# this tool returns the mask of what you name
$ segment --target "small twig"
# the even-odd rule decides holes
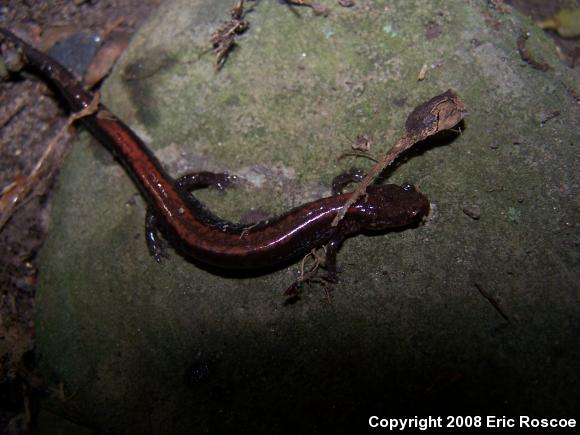
[[[337,157],[337,161],[339,161],[348,156],[361,157],[369,159],[375,162],[378,162],[378,159],[365,152],[361,151],[350,151],[344,153]]]
[[[300,265],[299,277],[284,291],[284,295],[289,296],[295,296],[298,294],[298,290],[303,283],[317,282],[319,281],[315,277],[322,262],[321,257],[317,254],[316,249],[312,249],[311,251],[302,258]],[[311,257],[314,261],[313,265],[306,271],[306,261]]]
[[[96,114],[99,110],[100,100],[100,92],[95,92],[91,101],[90,104],[81,110],[70,114],[67,122],[66,127],[68,127],[78,120],[82,118]]]
[[[338,4],[343,7],[348,8],[355,6],[355,4],[354,0],[338,0]]]
[[[292,5],[309,7],[313,10],[314,15],[327,17],[330,13],[330,9],[327,7],[319,3],[313,2],[309,0],[284,0],[288,5]]]
[[[301,261],[300,270],[300,275],[297,280],[299,283],[310,280],[317,272],[322,262],[320,256],[317,254],[316,249],[312,249]],[[310,268],[308,271],[305,271],[305,265],[308,258],[312,258],[314,260],[314,264]]]
[[[55,172],[60,166],[69,148],[65,145],[65,136],[68,132],[68,122],[56,135],[49,143],[46,149],[28,177],[20,176],[3,191],[0,197],[0,231],[17,210],[35,196],[43,193],[47,185],[40,181],[50,179]]]
[[[483,297],[485,298],[508,323],[512,323],[510,319],[505,313],[500,306],[496,299],[485,290],[480,284],[476,283],[474,283],[475,286]]]
[[[245,19],[244,0],[236,0],[230,12],[231,16],[230,20],[224,23],[217,31],[212,34],[210,41],[212,45],[214,53],[216,54],[216,61],[215,66],[217,72],[222,68],[229,53],[237,44],[237,35],[241,34],[247,30],[250,25],[249,21]]]
[[[425,80],[427,72],[430,70],[433,70],[442,66],[443,62],[440,60],[430,64],[432,65],[423,64],[420,69],[417,80],[421,81]]]
[[[450,129],[459,123],[466,114],[464,103],[458,95],[450,89],[444,93],[433,98],[415,108],[408,117],[405,124],[405,133],[399,140],[375,165],[361,182],[333,220],[332,226],[336,226],[345,215],[347,211],[363,194],[374,179],[402,153],[417,143],[441,131]]]
[[[557,117],[562,113],[558,110],[552,112],[543,118],[540,123],[541,127],[542,127],[548,123],[548,122]]]
[[[425,79],[427,70],[428,68],[426,64],[423,64],[420,69],[417,80],[419,81],[423,81]]]
[[[332,295],[330,291],[329,290],[328,286],[324,285],[323,284],[323,288],[325,295],[326,298],[325,299],[328,304],[332,304]]]
[[[576,103],[580,103],[580,92],[574,88],[563,81],[561,82],[564,87],[569,95],[574,99]]]
[[[26,101],[25,103],[24,99],[20,99],[17,104],[15,108],[1,119],[0,120],[0,128],[1,128],[5,127],[9,122],[19,114],[23,111],[26,106]]]
[[[75,121],[84,117],[93,115],[99,111],[100,98],[99,93],[95,93],[91,103],[83,109],[70,115],[66,123],[52,139],[41,157],[31,172],[28,176],[19,176],[8,186],[0,193],[0,231],[18,209],[28,202],[31,198],[44,192],[47,184],[42,182],[51,178],[55,171],[60,168],[63,160],[70,147],[66,146],[65,138],[69,128]]]

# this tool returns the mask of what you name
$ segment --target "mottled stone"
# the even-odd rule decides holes
[[[405,119],[414,107],[451,87],[463,97],[469,113],[460,133],[418,145],[387,173],[391,182],[411,181],[432,200],[432,217],[420,228],[379,236],[350,238],[339,253],[340,280],[329,303],[322,288],[309,288],[298,303],[285,306],[282,291],[296,278],[298,263],[266,274],[217,275],[174,254],[159,266],[148,255],[143,236],[145,205],[133,183],[103,148],[83,132],[62,172],[54,202],[50,234],[42,254],[42,269],[37,301],[38,361],[51,386],[45,408],[103,432],[156,433],[292,432],[324,432],[366,427],[369,415],[519,414],[573,416],[579,395],[579,301],[575,188],[578,184],[578,107],[567,88],[573,88],[569,70],[559,62],[552,43],[527,19],[491,8],[493,2],[403,0],[358,2],[355,8],[342,8],[335,0],[319,1],[332,10],[327,18],[314,16],[307,8],[290,8],[277,1],[251,2],[250,24],[218,74],[208,39],[228,16],[232,0],[180,0],[165,4],[135,38],[107,82],[101,99],[149,143],[173,175],[200,168],[252,175],[252,181],[224,194],[212,190],[199,194],[218,214],[234,220],[254,210],[276,213],[326,193],[333,175],[354,165],[371,167],[370,160],[336,160],[361,133],[373,137],[372,153],[382,153],[403,133]],[[521,61],[515,45],[519,32],[530,32],[527,49],[552,66],[544,73]],[[476,223],[464,215],[465,204],[476,204],[486,215]],[[507,323],[475,284],[492,296],[512,322]],[[536,115],[557,110],[562,114],[541,126]],[[423,65],[436,65],[420,83],[416,78]],[[426,36],[433,25],[441,30],[435,39]]]

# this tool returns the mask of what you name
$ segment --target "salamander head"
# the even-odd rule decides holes
[[[406,183],[401,186],[391,184],[371,186],[367,187],[367,196],[359,199],[352,208],[356,210],[356,219],[360,225],[360,230],[379,231],[404,227],[418,223],[429,213],[430,207],[429,200],[411,184]]]

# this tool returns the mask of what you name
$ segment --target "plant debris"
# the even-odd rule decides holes
[[[229,54],[237,45],[237,36],[243,33],[248,29],[250,25],[249,21],[245,19],[244,0],[236,0],[230,12],[231,16],[230,20],[224,23],[221,28],[212,34],[210,41],[212,45],[213,51],[216,56],[216,61],[215,65],[216,71],[219,71],[223,66]]]
[[[438,60],[430,65],[426,64],[423,64],[420,69],[418,76],[417,81],[423,81],[426,77],[426,75],[429,70],[433,70],[438,68],[442,66],[443,65],[443,61],[442,60]]]
[[[496,310],[506,322],[511,323],[510,319],[502,309],[497,300],[479,284],[478,283],[474,283],[475,286],[480,293]]]
[[[365,134],[361,134],[357,135],[355,140],[352,144],[351,146],[353,150],[357,150],[361,151],[366,152],[370,151],[373,141],[371,137],[368,134],[364,133]]]
[[[396,144],[377,162],[343,206],[332,222],[332,226],[336,226],[344,216],[349,207],[361,197],[370,183],[389,165],[402,153],[418,142],[422,141],[439,132],[450,129],[459,123],[464,117],[466,113],[465,106],[461,98],[453,90],[449,90],[444,93],[434,97],[428,101],[416,107],[407,118],[405,125],[405,132]]]
[[[330,9],[327,7],[319,3],[313,2],[309,0],[285,0],[285,4],[292,5],[310,7],[312,10],[314,15],[327,17],[330,13]]]
[[[338,4],[343,7],[347,8],[355,6],[355,4],[354,0],[338,0]]]
[[[462,208],[463,213],[469,217],[474,220],[479,220],[481,217],[481,210],[479,206],[475,205],[467,205]]]
[[[557,110],[550,113],[543,118],[540,123],[541,127],[542,127],[548,123],[548,122],[557,117],[562,113],[558,110]]]
[[[319,284],[325,286],[331,284],[323,278],[316,276],[320,268],[324,263],[324,257],[318,253],[316,249],[312,249],[310,253],[303,257],[300,266],[299,276],[283,293],[287,298],[283,305],[289,305],[298,301],[304,284]],[[330,302],[330,295],[328,289],[325,288],[325,292]],[[307,261],[311,264],[307,267]]]
[[[424,80],[426,75],[427,69],[428,68],[426,64],[423,64],[419,72],[417,80],[420,81]]]

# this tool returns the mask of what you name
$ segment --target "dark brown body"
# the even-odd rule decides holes
[[[205,263],[225,268],[257,268],[274,265],[309,251],[329,242],[329,255],[332,262],[340,244],[348,235],[362,231],[379,231],[407,226],[420,221],[429,211],[429,200],[410,185],[400,186],[393,185],[369,186],[366,196],[350,207],[345,217],[336,228],[331,223],[337,212],[346,201],[350,194],[338,195],[320,199],[300,206],[278,217],[248,227],[224,221],[209,212],[205,206],[190,193],[176,188],[175,180],[166,173],[159,162],[146,146],[126,125],[99,103],[97,110],[86,113],[80,120],[120,161],[133,179],[151,208],[157,221],[164,233],[182,253]],[[33,48],[8,31],[0,28],[0,37],[3,41],[4,49],[17,49],[23,54],[25,65],[45,76],[61,93],[73,112],[80,112],[89,108],[94,96],[85,90],[72,74],[54,60]]]

